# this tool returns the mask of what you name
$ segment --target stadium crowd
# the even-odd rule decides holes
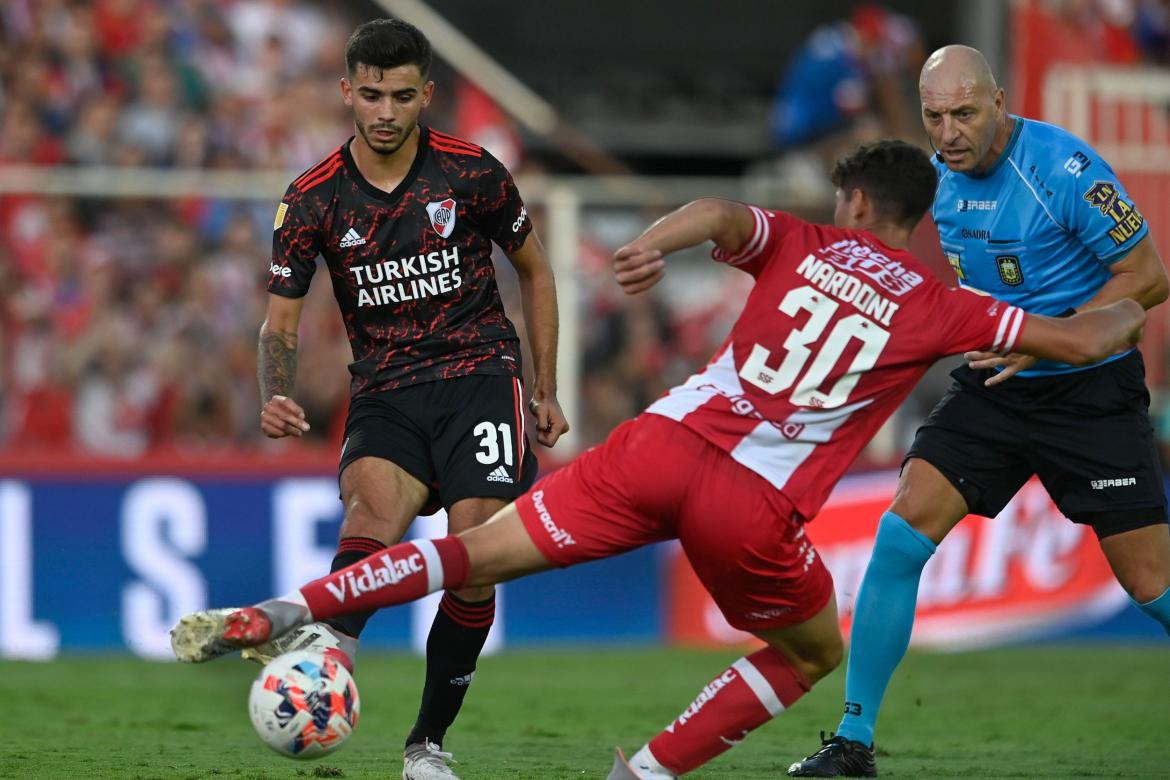
[[[206,199],[76,198],[9,193],[0,198],[0,451],[42,450],[133,457],[162,448],[227,451],[264,444],[257,423],[256,340],[264,303],[273,203]],[[1,16],[4,46],[0,47],[0,165],[65,165],[301,171],[315,163],[351,131],[336,86],[344,36],[353,21],[294,0],[99,0],[93,3],[27,0],[6,4]],[[588,317],[599,325],[586,333],[584,441],[591,444],[710,352],[709,310],[676,314],[659,301],[628,310],[606,286],[608,255],[601,246],[584,247],[594,272]],[[326,447],[336,446],[348,398],[348,346],[327,285],[319,283],[311,291],[301,329],[300,374],[296,397],[316,423],[310,435]],[[520,310],[513,278],[500,269],[510,312]],[[456,109],[440,100],[430,120],[440,126]]]
[[[0,193],[0,452],[51,451],[134,457],[165,447],[205,452],[266,446],[257,424],[256,339],[263,313],[273,202],[198,198],[84,198]],[[355,21],[343,4],[284,0],[8,0],[0,9],[0,166],[116,166],[300,172],[320,160],[352,131],[336,89],[346,34]],[[582,247],[584,329],[581,419],[572,421],[587,447],[707,358],[731,322],[718,294],[700,304],[667,294],[626,301],[607,274],[610,247],[590,242]],[[348,397],[348,346],[327,285],[318,279],[309,296],[301,326],[300,375],[296,397],[316,424],[310,434],[325,449],[337,446]],[[1167,3],[1146,1],[1127,4],[1143,59],[1157,60],[1166,53]],[[450,131],[461,90],[442,82],[428,121]],[[499,270],[508,311],[520,311],[514,284],[506,267]],[[1068,13],[1097,14],[1097,4],[1065,3]],[[884,449],[896,459],[900,441]]]
[[[255,341],[263,310],[263,282],[272,205],[193,199],[82,199],[13,194],[0,198],[0,447],[42,447],[131,457],[161,446],[225,447],[256,440]],[[0,164],[304,170],[347,134],[346,120],[334,91],[346,23],[312,4],[285,0],[177,0],[17,1],[4,4],[0,53]],[[334,354],[341,323],[317,315],[304,330],[306,371]],[[332,369],[304,387],[308,407],[329,415],[345,398],[344,368],[335,388]]]

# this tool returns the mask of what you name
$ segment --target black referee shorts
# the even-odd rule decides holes
[[[447,509],[463,498],[492,497],[510,501],[525,492],[534,482],[538,466],[524,431],[524,395],[521,380],[507,375],[474,374],[361,395],[351,401],[339,466],[339,475],[352,461],[369,456],[390,460],[433,490],[422,514],[432,514],[441,506]]]
[[[974,371],[964,365],[951,372],[955,382],[919,429],[906,459],[917,457],[933,464],[962,494],[971,513],[991,517],[997,515],[1031,475],[1036,474],[1062,513],[1072,521],[1092,525],[1099,538],[1167,521],[1167,507],[1162,474],[1148,415],[1149,400],[1142,355],[1137,351],[1102,366],[1058,376],[1028,378],[1014,377],[989,389],[982,384],[993,372]]]

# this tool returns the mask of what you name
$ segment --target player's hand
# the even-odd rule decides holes
[[[296,402],[289,398],[281,395],[275,395],[263,406],[260,416],[260,426],[263,433],[270,438],[281,438],[287,436],[301,436],[310,429],[310,425],[305,419],[305,412]]]
[[[1003,370],[997,373],[985,381],[985,386],[990,387],[1003,382],[1022,371],[1030,368],[1038,361],[1035,357],[1018,353],[1013,353],[1003,356],[993,352],[977,351],[970,351],[963,354],[968,366],[972,370],[990,369],[1003,366]]]
[[[552,447],[561,435],[569,431],[570,427],[554,395],[542,398],[533,398],[528,402],[529,410],[537,420],[536,440],[545,447]]]
[[[615,278],[627,294],[635,294],[651,287],[663,277],[665,270],[665,262],[661,251],[656,249],[643,249],[632,244],[619,248],[614,256],[613,263]]]

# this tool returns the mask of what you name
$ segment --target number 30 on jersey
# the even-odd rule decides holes
[[[861,314],[854,314],[840,319],[824,334],[839,307],[838,303],[820,291],[806,285],[789,291],[779,305],[778,310],[792,318],[802,311],[810,313],[804,327],[790,331],[783,345],[785,355],[778,368],[774,369],[768,365],[773,353],[761,344],[755,344],[739,373],[741,378],[772,396],[796,386],[790,397],[794,405],[822,408],[834,408],[845,404],[863,373],[875,366],[889,338],[889,332]],[[819,389],[854,338],[862,344],[846,371],[826,393]]]

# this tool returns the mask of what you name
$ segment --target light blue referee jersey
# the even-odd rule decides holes
[[[1091,299],[1111,277],[1109,266],[1122,258],[1149,233],[1143,217],[1127,194],[1112,169],[1088,144],[1058,126],[1015,116],[1015,128],[1006,148],[991,170],[980,174],[951,172],[937,156],[932,158],[940,178],[932,213],[939,230],[943,250],[961,285],[1039,314],[1058,315]],[[1020,376],[1046,375],[1080,370],[1066,364],[1043,360]]]

